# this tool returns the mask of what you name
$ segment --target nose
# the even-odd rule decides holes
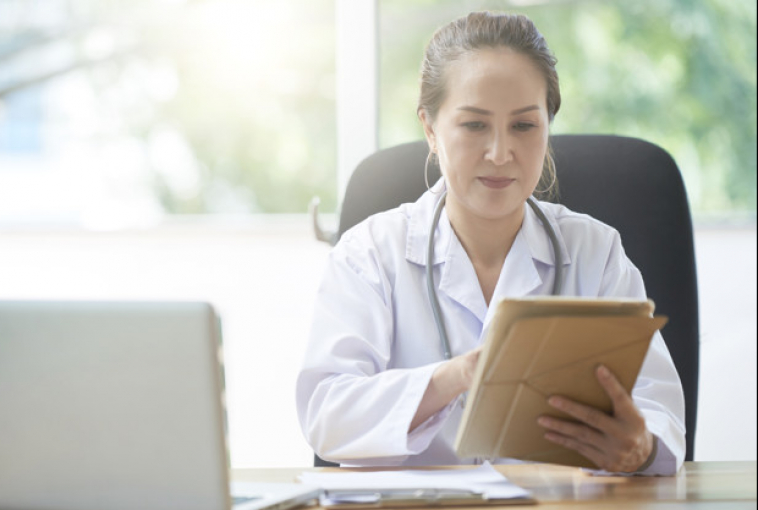
[[[497,166],[502,166],[509,162],[513,159],[513,151],[512,140],[507,131],[501,130],[495,130],[489,142],[485,156],[485,159]]]

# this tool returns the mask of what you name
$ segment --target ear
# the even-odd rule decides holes
[[[422,107],[418,111],[418,116],[422,124],[424,131],[425,136],[428,143],[430,152],[435,154],[436,150],[436,141],[433,124],[426,111]]]

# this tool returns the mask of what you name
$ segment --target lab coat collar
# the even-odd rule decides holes
[[[441,196],[441,192],[444,188],[444,181],[439,181],[428,191],[422,195],[416,203],[412,205],[408,223],[406,250],[406,259],[410,262],[422,265],[426,264],[427,241],[435,207]],[[529,205],[524,204],[525,210],[523,223],[518,235],[524,237],[532,258],[544,264],[555,265],[553,246],[541,222]],[[450,225],[444,208],[435,231],[434,259],[432,263],[436,265],[445,261],[451,238],[455,237]],[[556,214],[562,206],[538,201],[537,203],[553,226],[562,254],[562,265],[570,264],[571,260],[563,237],[556,221]]]
[[[527,235],[522,225],[504,262],[490,304],[482,318],[483,326],[482,334],[485,334],[492,316],[497,308],[497,304],[501,299],[511,297],[519,297],[528,295],[541,285],[543,281],[535,264],[536,256],[533,252],[528,242]]]
[[[432,264],[444,263],[438,289],[473,312],[483,324],[487,323],[496,303],[502,298],[528,295],[543,283],[534,262],[554,265],[554,253],[551,242],[539,219],[528,205],[524,203],[525,211],[522,226],[505,261],[489,307],[485,303],[473,266],[462,245],[453,232],[444,208],[435,231],[434,253]],[[441,195],[439,181],[432,189],[424,194],[411,208],[408,225],[406,256],[408,261],[422,266],[426,264],[426,254],[429,231],[435,207]],[[562,252],[563,265],[570,263],[565,243],[555,220],[554,204],[538,203],[553,226]]]
[[[524,203],[525,210],[524,219],[519,234],[523,234],[528,245],[533,258],[541,263],[553,266],[556,264],[554,250],[548,234],[541,222],[530,206]],[[561,249],[562,261],[560,262],[564,265],[570,264],[571,260],[563,237],[555,216],[564,208],[563,206],[539,201],[535,201],[552,225],[556,235],[557,242]]]
[[[441,178],[433,187],[422,195],[411,207],[408,222],[406,249],[406,259],[410,262],[424,266],[426,263],[429,232],[434,214],[434,210],[444,191],[444,182]],[[453,235],[445,209],[443,209],[439,222],[435,228],[434,251],[432,265],[441,264],[445,259],[450,239]]]
[[[492,317],[499,301],[504,298],[522,297],[530,294],[541,285],[543,281],[535,263],[540,263],[552,266],[556,264],[554,249],[549,237],[540,220],[528,204],[524,204],[525,209],[524,220],[503,266],[487,312],[483,322],[482,335],[485,335]],[[553,227],[561,253],[562,259],[561,264],[565,265],[570,263],[570,257],[563,237],[557,223],[555,215],[561,206],[539,202],[537,203]]]
[[[443,207],[438,224],[435,228],[433,265],[443,264],[439,284],[439,293],[446,295],[474,313],[482,322],[486,314],[487,307],[477,279],[475,270],[464,248],[454,233],[444,208]],[[409,216],[406,249],[406,260],[424,267],[426,263],[429,232],[435,209],[444,189],[444,181],[440,180],[413,205]]]
[[[487,312],[487,306],[481,289],[478,283],[478,278],[474,266],[460,241],[454,233],[449,222],[445,217],[445,228],[450,231],[439,284],[439,291],[453,299],[472,312],[479,320],[483,322]]]

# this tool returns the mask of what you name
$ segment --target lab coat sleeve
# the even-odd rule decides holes
[[[653,338],[632,393],[633,400],[645,418],[648,430],[658,438],[658,448],[655,460],[642,474],[657,475],[671,475],[676,473],[683,463],[686,449],[684,419],[684,396],[681,382],[672,359],[660,332],[656,332]],[[647,298],[642,276],[639,271],[626,256],[617,232],[613,239],[601,287],[601,296],[616,297]]]
[[[438,363],[409,369],[388,369],[391,354],[393,332],[392,285],[383,269],[377,251],[348,236],[332,252],[317,296],[310,340],[296,386],[298,415],[305,438],[317,454],[327,460],[352,464],[393,465],[403,462],[408,456],[420,453],[427,448],[450,412],[451,405],[430,418],[409,434],[408,429]]]

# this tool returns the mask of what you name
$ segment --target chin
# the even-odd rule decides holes
[[[510,218],[516,215],[520,215],[523,210],[524,201],[519,201],[521,202],[509,204],[505,207],[502,203],[495,207],[484,207],[477,210],[477,215],[483,219],[495,221]]]

